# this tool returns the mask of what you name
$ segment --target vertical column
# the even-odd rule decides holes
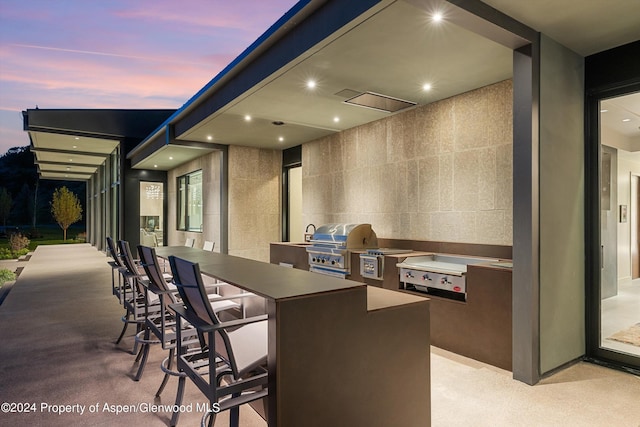
[[[538,128],[539,86],[539,41],[514,51],[513,64],[514,71],[513,84],[514,102],[513,127],[514,136],[513,151],[513,312],[513,378],[532,385],[539,381],[539,219],[539,132]]]

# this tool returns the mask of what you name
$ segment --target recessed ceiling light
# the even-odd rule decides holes
[[[77,147],[77,145],[73,145],[73,148],[76,149]]]
[[[72,162],[73,160],[74,159],[69,159],[69,162]]]
[[[173,157],[171,156],[170,155],[169,160],[173,160]]]
[[[333,121],[336,123],[340,122],[340,118],[336,116],[336,117],[333,118]]]
[[[438,22],[442,21],[443,17],[443,16],[441,12],[437,12],[432,15],[432,21],[434,22]]]
[[[244,118],[244,120],[248,122],[252,120],[252,117],[249,115],[245,115]]]
[[[157,168],[159,166],[156,164],[154,164],[154,168]]]
[[[66,167],[67,172],[69,169],[70,171],[70,167]]]
[[[432,85],[429,83],[425,83],[422,87],[423,91],[430,91],[432,89]]]
[[[306,85],[308,89],[313,89],[315,88],[317,84],[315,80],[308,80]]]
[[[608,109],[601,109],[600,111],[601,113],[605,113],[608,112]]]
[[[207,140],[211,141],[213,138],[211,135],[208,135],[207,138]]]
[[[283,142],[284,141],[284,137],[281,136],[278,138],[279,142]]]
[[[630,118],[626,118],[621,120],[624,122],[629,122],[632,120]]]
[[[73,138],[76,140],[77,140],[81,139],[78,137]]]

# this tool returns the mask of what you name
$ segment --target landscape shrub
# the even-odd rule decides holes
[[[10,249],[6,248],[0,248],[0,260],[14,259],[12,258],[14,258],[13,254]]]
[[[12,252],[16,253],[28,247],[30,240],[25,236],[20,233],[15,233],[10,236],[9,240],[9,244]]]
[[[16,277],[15,273],[10,270],[5,268],[6,269],[0,269],[0,286],[4,284],[5,282],[12,281],[16,279]]]
[[[15,259],[27,254],[30,252],[28,245],[30,244],[30,240],[21,234],[19,233],[13,233],[9,238],[9,248],[4,247],[0,248],[0,260]]]
[[[21,256],[26,255],[31,251],[27,248],[25,248],[18,251],[14,252],[13,253],[13,258],[18,258]]]

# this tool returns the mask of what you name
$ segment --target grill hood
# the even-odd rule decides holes
[[[333,224],[326,224],[319,227],[314,234],[311,242],[316,246],[330,245],[334,247],[338,247],[349,250],[356,249],[378,248],[378,243],[376,234],[372,229],[371,224],[353,224],[335,223]]]

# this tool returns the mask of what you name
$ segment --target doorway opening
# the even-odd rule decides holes
[[[633,92],[600,99],[590,107],[597,107],[598,141],[597,147],[599,178],[598,196],[594,200],[598,201],[599,233],[598,243],[599,251],[599,273],[592,269],[599,279],[596,287],[592,288],[590,309],[596,322],[591,322],[588,334],[592,337],[589,354],[597,360],[623,368],[640,369],[640,168],[640,92]]]
[[[140,202],[140,244],[152,247],[163,246],[164,242],[164,236],[163,232],[164,228],[164,184],[161,182],[156,182],[140,181]]]

